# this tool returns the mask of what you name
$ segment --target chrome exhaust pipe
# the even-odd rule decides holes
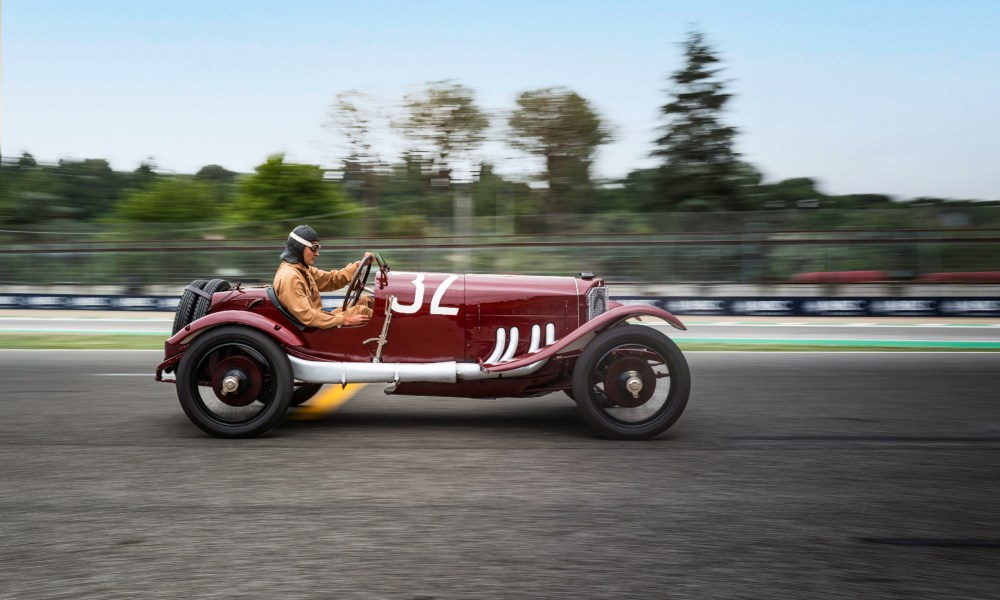
[[[481,368],[479,364],[453,361],[432,363],[355,363],[312,361],[289,356],[294,378],[305,383],[338,383],[343,385],[357,383],[391,383],[395,384],[417,382],[446,383],[489,379],[510,378],[531,375],[540,369],[547,363],[547,359],[514,370],[498,373],[490,372]]]

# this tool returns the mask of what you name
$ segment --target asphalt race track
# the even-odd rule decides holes
[[[289,420],[265,438],[220,441],[204,435],[184,418],[170,385],[151,380],[157,351],[0,351],[0,503],[0,598],[394,598],[996,598],[1000,579],[1000,353],[688,353],[695,381],[690,405],[681,420],[660,439],[636,444],[592,438],[569,398],[554,395],[539,399],[482,401],[384,397],[379,386],[369,386],[338,411],[317,420]]]

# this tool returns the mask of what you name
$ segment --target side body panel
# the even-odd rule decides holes
[[[381,332],[387,312],[391,310],[391,320],[381,361],[402,363],[448,361],[466,361],[465,322],[467,308],[465,304],[465,276],[445,273],[417,273],[392,271],[384,275],[380,273],[376,279],[374,288],[376,300],[375,314],[368,326],[374,326],[374,332],[365,338],[376,337]]]
[[[581,324],[580,301],[577,280],[565,277],[527,277],[496,275],[466,275],[466,302],[467,310],[465,324],[469,361],[494,362],[501,359],[509,360],[527,353],[534,343],[535,350],[561,338]]]

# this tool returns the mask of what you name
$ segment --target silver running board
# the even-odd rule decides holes
[[[520,368],[498,373],[490,372],[481,368],[479,364],[453,361],[432,363],[366,363],[311,361],[289,356],[295,380],[307,383],[338,383],[343,385],[355,383],[391,383],[395,384],[417,382],[452,383],[463,381],[520,377],[533,374],[544,366],[548,358]]]

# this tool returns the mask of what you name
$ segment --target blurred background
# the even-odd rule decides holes
[[[655,184],[656,170],[638,171],[622,182],[604,186],[583,178],[564,189],[537,188],[490,174],[488,164],[474,182],[435,185],[436,172],[417,160],[335,177],[316,166],[289,163],[274,155],[253,174],[239,174],[209,165],[194,175],[158,174],[151,170],[114,171],[102,160],[37,164],[27,155],[3,162],[3,230],[0,234],[0,279],[9,291],[42,291],[57,286],[85,286],[93,293],[166,294],[196,278],[217,277],[248,283],[269,283],[290,228],[308,222],[320,233],[324,245],[319,264],[329,269],[357,259],[363,250],[381,250],[396,270],[563,274],[592,271],[612,282],[631,284],[750,284],[764,287],[793,284],[981,284],[1000,283],[1000,203],[923,199],[900,203],[881,196],[826,196],[808,178],[769,185],[742,181],[731,189],[732,196],[700,197],[665,203]],[[549,205],[562,202],[568,210],[553,213]]]
[[[962,292],[992,294],[1000,282],[1000,191],[995,167],[997,118],[981,108],[997,98],[996,46],[988,26],[1000,9],[975,2],[944,14],[930,5],[889,2],[879,7],[807,8],[771,0],[752,10],[737,3],[640,2],[544,5],[484,3],[473,11],[453,2],[375,2],[366,10],[335,3],[301,2],[281,13],[260,3],[182,3],[169,11],[112,1],[88,11],[45,2],[4,4],[4,133],[0,171],[0,291],[172,295],[193,279],[215,277],[252,284],[270,283],[288,230],[302,223],[313,225],[324,241],[320,267],[336,268],[370,250],[381,250],[395,269],[569,275],[588,270],[638,293],[743,289],[761,295],[795,288],[835,293],[853,285],[877,285],[877,293],[907,295],[907,286],[972,286]],[[946,66],[934,76],[912,69],[917,65]],[[829,61],[833,56],[852,66],[850,76]]]

